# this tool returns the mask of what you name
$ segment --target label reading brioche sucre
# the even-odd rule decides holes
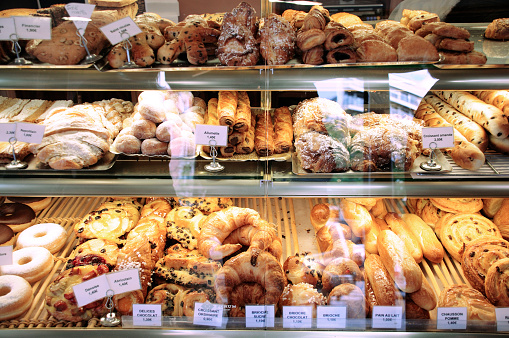
[[[401,329],[403,320],[403,308],[400,306],[374,306],[372,313],[372,327],[375,328]]]
[[[467,307],[437,307],[437,329],[442,329],[459,330],[466,329],[467,325]]]
[[[246,305],[245,307],[246,323],[246,327],[255,328],[274,327],[275,307],[274,305]]]

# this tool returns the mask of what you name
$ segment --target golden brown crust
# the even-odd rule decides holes
[[[339,205],[340,211],[342,216],[346,222],[350,227],[352,229],[352,233],[361,238],[365,236],[370,230],[372,226],[373,220],[368,210],[362,205],[352,202],[348,200],[342,199]]]
[[[500,18],[492,21],[487,27],[484,36],[489,39],[502,40],[509,40],[509,18]]]
[[[382,230],[378,238],[378,249],[380,257],[389,274],[395,282],[399,289],[405,292],[414,292],[420,289],[422,284],[422,273],[419,267],[406,248],[404,243],[395,233],[390,230]]]
[[[509,293],[507,287],[508,283],[509,269],[509,258],[503,258],[495,262],[489,269],[488,269],[485,282],[485,290],[487,298],[497,307],[505,307],[509,306]]]
[[[423,252],[423,256],[429,260],[433,263],[437,264],[441,262],[443,258],[445,253],[442,245],[436,236],[432,228],[428,225],[418,216],[414,214],[404,214],[401,216],[406,225],[408,230],[412,233],[419,243]]]
[[[378,305],[391,306],[396,305],[397,291],[394,283],[380,257],[376,254],[372,254],[367,256],[364,266],[364,270],[368,281],[375,296],[376,303],[371,305]],[[368,297],[372,303],[371,297]]]
[[[437,299],[435,293],[423,273],[422,278],[422,283],[421,287],[418,291],[408,294],[412,301],[420,307],[428,311],[432,310],[436,307],[437,303]]]
[[[464,284],[455,284],[447,286],[443,289],[439,297],[438,304],[439,307],[467,307],[468,320],[476,320],[495,321],[495,307],[478,291]]]
[[[456,213],[475,213],[481,210],[483,206],[482,199],[478,198],[430,198],[431,203],[432,203],[438,208],[447,212]]]
[[[329,293],[332,289],[341,284],[348,283],[355,284],[358,282],[363,281],[363,275],[360,270],[358,265],[352,260],[348,258],[341,257],[330,261],[323,271],[322,280],[323,289],[322,289],[325,294]]]
[[[384,218],[390,230],[391,230],[404,242],[406,247],[408,251],[417,263],[422,262],[423,254],[421,246],[418,240],[414,234],[410,230],[408,224],[402,219],[400,215],[390,212]]]
[[[349,283],[345,283],[337,286],[329,293],[327,300],[327,305],[332,305],[339,304],[347,307],[347,318],[366,318],[366,300],[362,291],[359,287],[353,284]]]
[[[339,12],[334,14],[329,18],[334,21],[339,23],[350,29],[351,26],[356,25],[363,24],[363,23],[362,19],[358,16],[357,15],[346,12]]]
[[[302,254],[297,254],[289,257],[284,261],[283,268],[287,278],[292,284],[307,283],[319,288],[321,287],[323,271],[325,267],[317,255],[313,255],[308,253]]]
[[[485,281],[489,268],[498,260],[509,257],[509,243],[503,239],[489,236],[483,236],[469,243],[466,247],[462,257],[462,267],[465,277],[473,288],[485,294]]]
[[[327,249],[324,254],[324,264],[328,264],[332,260],[339,257],[349,258],[356,262],[361,267],[364,263],[365,255],[364,246],[356,244],[350,240],[339,239],[332,243]]]
[[[312,287],[312,285],[305,283],[300,283],[295,285],[289,284],[285,287],[278,304],[281,311],[282,311],[283,306],[297,306],[308,305],[313,307],[313,318],[316,318],[316,307],[320,305],[326,305],[326,298],[317,290]]]
[[[365,40],[361,42],[356,50],[359,62],[394,62],[398,60],[398,56],[396,50],[388,44],[383,41],[373,40]]]

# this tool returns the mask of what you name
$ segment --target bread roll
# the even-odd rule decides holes
[[[504,198],[485,198],[487,199],[482,199],[483,203],[483,211],[484,215],[490,218],[493,218],[498,211],[502,205]],[[498,227],[498,225],[496,222],[495,225],[496,223]]]
[[[363,206],[359,204],[348,201],[349,200],[342,199],[339,204],[340,211],[345,221],[350,227],[354,235],[361,238],[365,236],[371,229],[373,220],[368,210]]]
[[[376,220],[373,220],[371,229],[370,230],[363,239],[362,242],[364,244],[365,248],[366,251],[371,254],[378,254],[377,239],[380,232],[380,228]]]
[[[376,304],[371,305],[393,306],[396,305],[397,294],[398,292],[390,275],[382,261],[381,257],[375,254],[371,254],[366,258],[364,266],[366,281],[371,287],[375,296]],[[370,299],[369,294],[367,294],[368,299]]]
[[[422,249],[424,257],[433,263],[437,264],[441,262],[444,256],[444,250],[442,245],[436,236],[432,228],[427,224],[418,216],[414,214],[404,214],[401,216],[408,229],[417,239]]]
[[[422,273],[419,267],[407,249],[403,241],[391,230],[383,230],[378,237],[378,249],[381,260],[392,278],[395,282],[399,289],[407,293],[414,292],[420,289],[422,284]]]
[[[499,228],[504,225],[509,225],[509,198],[505,198],[502,202],[498,210],[493,217],[493,221]],[[502,233],[503,237],[507,238],[508,234],[506,234]]]
[[[424,309],[428,311],[432,310],[436,307],[437,303],[437,299],[435,294],[431,286],[423,274],[422,277],[422,283],[421,288],[417,291],[409,294],[411,299],[419,306]]]
[[[384,199],[380,198],[379,200],[378,198],[374,206],[371,208],[370,213],[376,218],[384,218],[387,213],[387,210]]]
[[[412,232],[411,233],[408,226],[397,213],[390,212],[385,216],[385,220],[392,231],[404,242],[406,247],[416,262],[419,263],[422,261],[423,255],[422,249],[417,239]]]

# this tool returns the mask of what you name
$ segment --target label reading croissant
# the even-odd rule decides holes
[[[193,324],[197,325],[201,325],[219,327],[223,327],[223,319],[226,321],[227,317],[223,318],[224,306],[225,305],[219,304],[215,304],[207,301],[203,303],[195,303],[194,313]]]
[[[433,149],[437,149],[450,148],[454,147],[454,129],[451,125],[451,127],[422,127],[422,140],[423,148]]]
[[[467,328],[467,307],[437,307],[437,329],[444,329],[461,330]]]
[[[372,312],[372,328],[382,328],[401,329],[403,321],[403,308],[400,306],[374,306]]]
[[[275,307],[274,305],[246,305],[245,308],[246,323],[246,327],[255,328],[274,327]]]

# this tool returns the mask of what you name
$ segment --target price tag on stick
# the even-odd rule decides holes
[[[195,143],[202,145],[210,145],[212,140],[214,146],[228,146],[228,126],[223,126],[207,125],[197,124],[195,132]]]
[[[454,129],[451,125],[451,127],[426,127],[422,128],[422,138],[423,148],[430,148],[437,149],[450,148],[454,147]]]
[[[77,29],[84,34],[86,28],[88,24],[89,20],[79,20],[82,19],[90,19],[94,10],[95,6],[91,4],[75,3],[69,3],[64,6],[70,17],[69,19],[73,20],[74,23]]]
[[[113,46],[119,43],[124,40],[126,40],[130,37],[134,36],[142,32],[135,22],[130,17],[126,17],[104,26],[99,29],[105,34],[105,35]]]
[[[16,36],[16,32],[14,22],[14,18],[12,17],[9,17],[5,18],[0,18],[0,40],[7,41],[13,40],[13,36]]]
[[[43,17],[21,16],[16,16],[14,17],[17,39],[31,40],[32,39],[51,40],[51,18]]]

